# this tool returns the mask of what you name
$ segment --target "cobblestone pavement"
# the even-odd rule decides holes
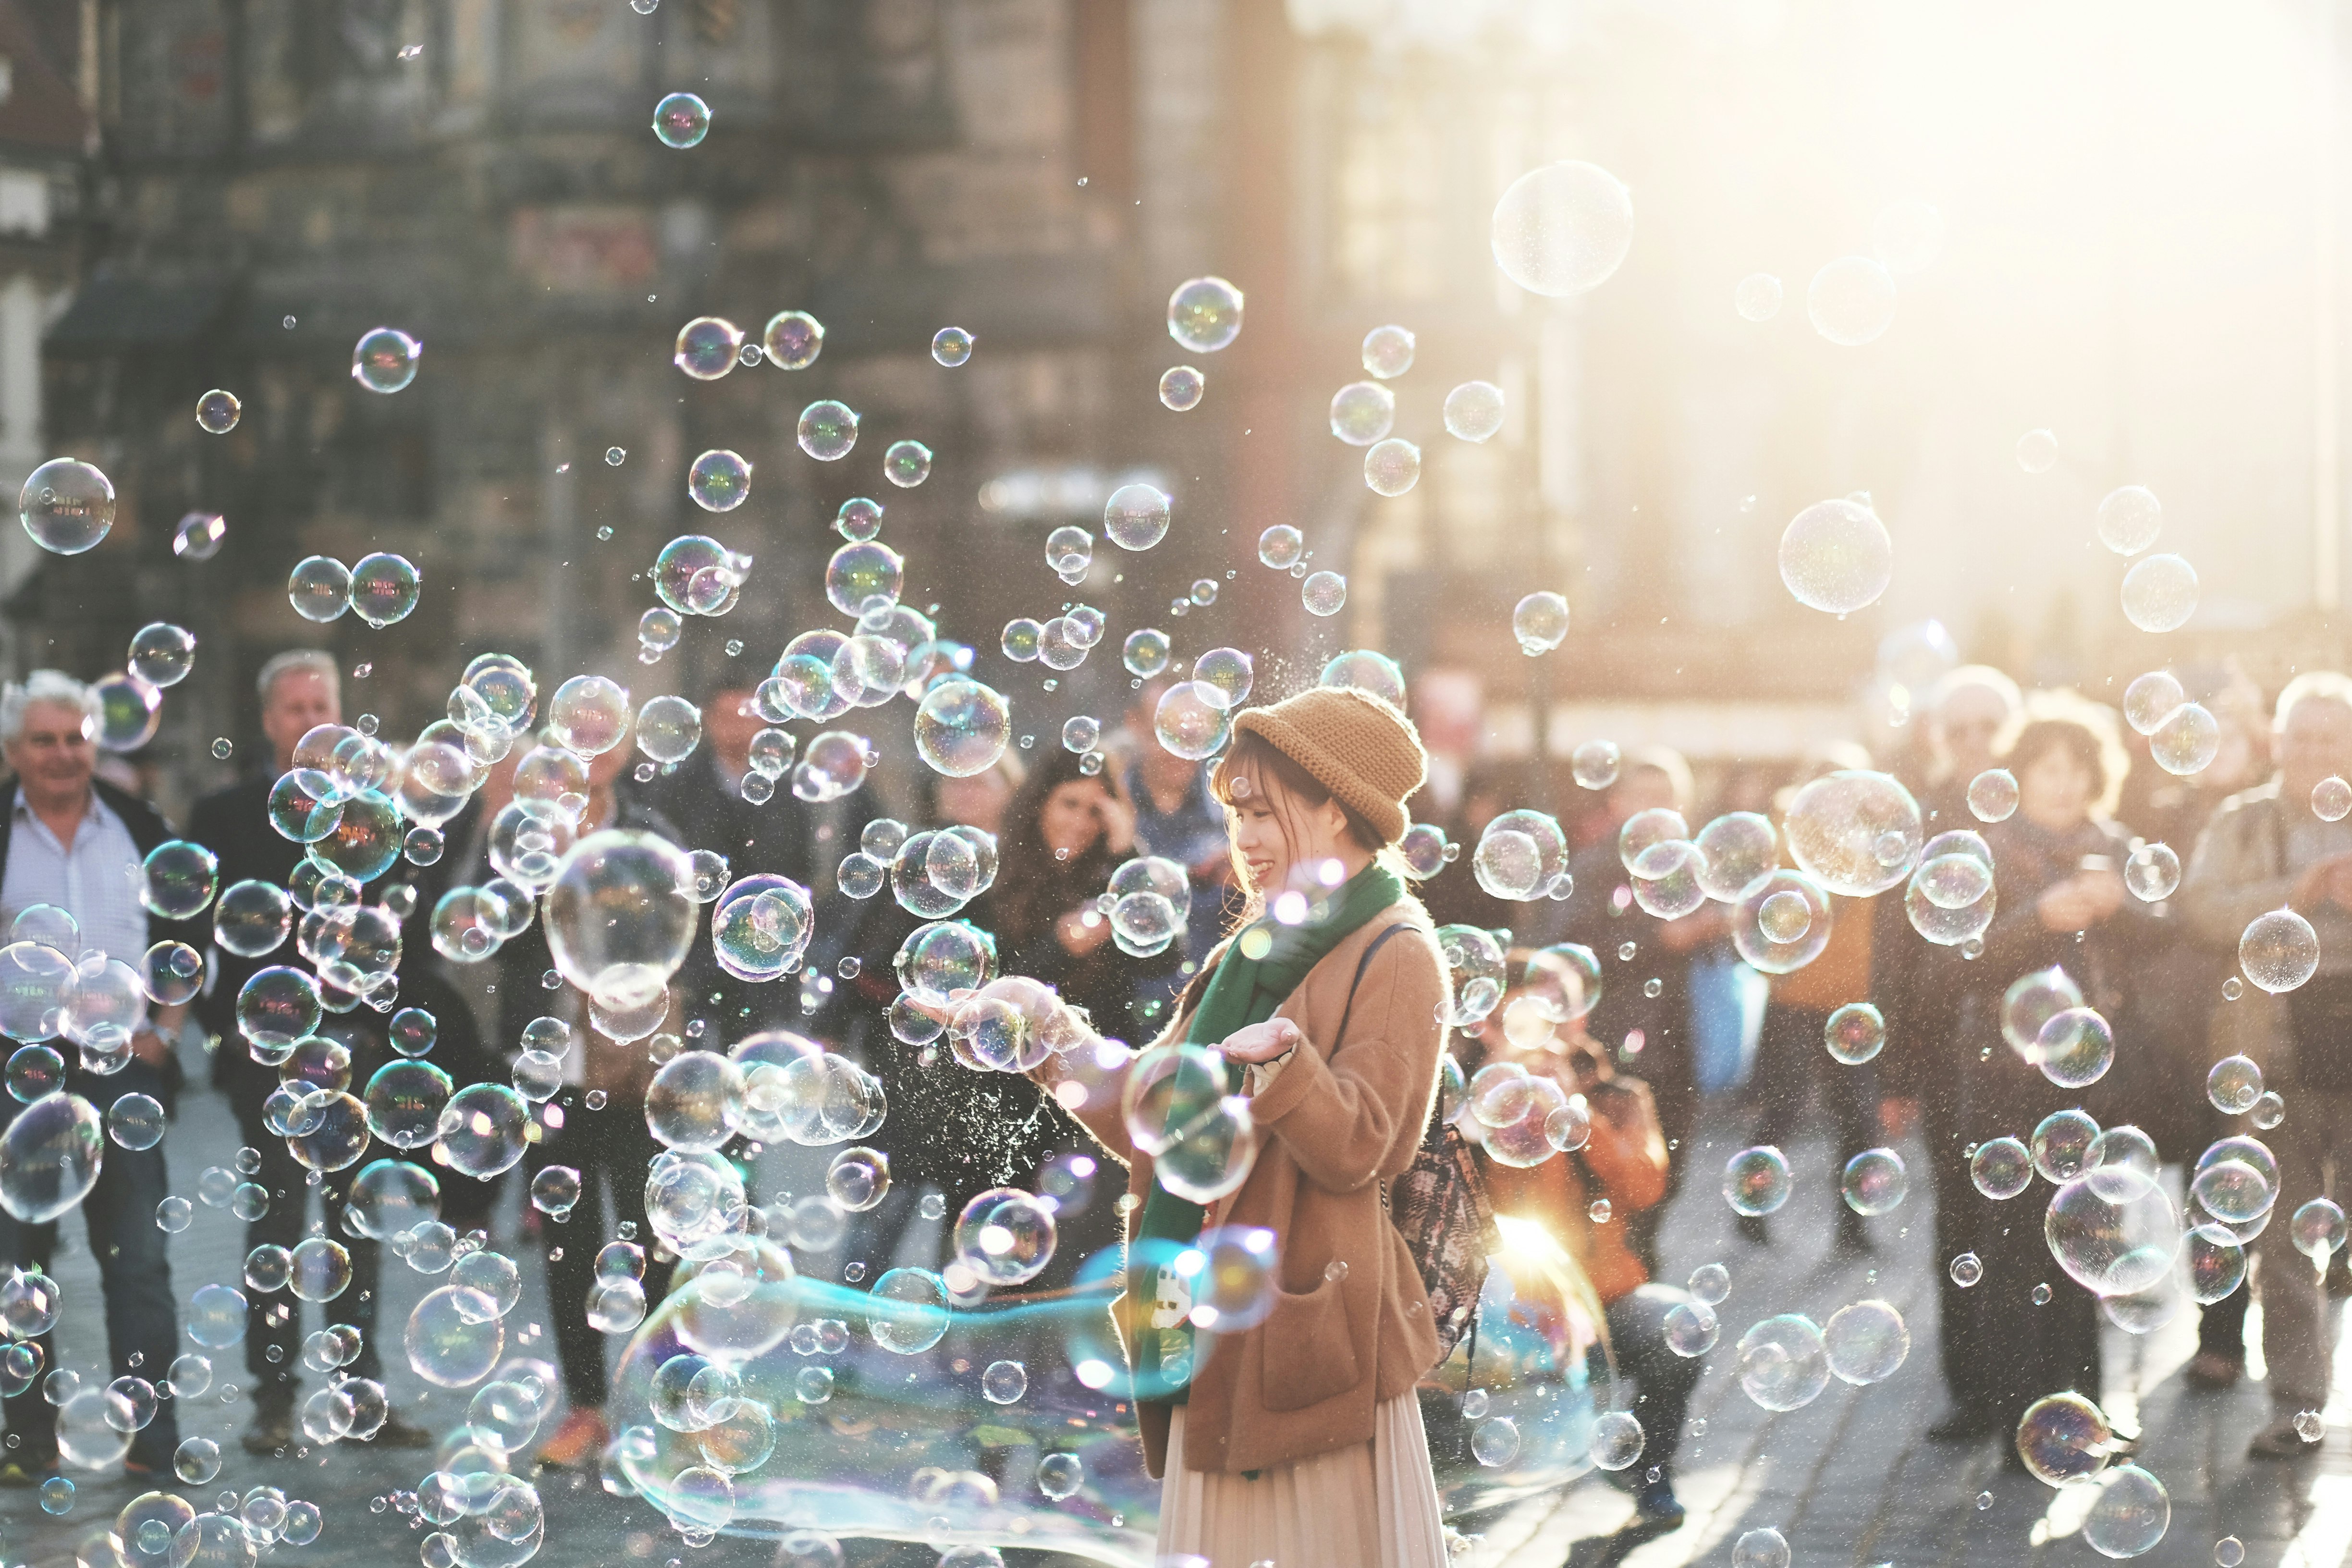
[[[2001,1468],[1998,1445],[1935,1445],[1923,1435],[1942,1400],[1935,1368],[1929,1210],[1923,1191],[1873,1226],[1875,1256],[1853,1261],[1830,1251],[1832,1190],[1802,1180],[1763,1249],[1741,1243],[1711,1182],[1694,1179],[1664,1226],[1670,1281],[1711,1259],[1733,1270],[1722,1344],[1755,1318],[1792,1310],[1822,1319],[1850,1300],[1879,1294],[1902,1310],[1914,1337],[1909,1362],[1887,1383],[1862,1390],[1837,1384],[1807,1408],[1774,1416],[1744,1398],[1724,1350],[1711,1357],[1692,1409],[1706,1429],[1685,1444],[1679,1489],[1691,1515],[1685,1528],[1624,1556],[1626,1568],[1727,1563],[1740,1532],[1768,1523],[1787,1535],[1795,1565],[1912,1568],[2103,1563],[2078,1534],[2085,1491],[2058,1492]],[[2144,1431],[2140,1461],[2169,1487],[2173,1513],[2167,1538],[2140,1562],[2172,1568],[2209,1565],[2220,1536],[2240,1536],[2251,1568],[2340,1568],[2352,1560],[2351,1353],[2341,1355],[2327,1439],[2319,1456],[2290,1465],[2245,1460],[2244,1443],[2268,1412],[2263,1388],[2252,1378],[2226,1394],[2191,1394],[2178,1373],[2194,1349],[2194,1323],[2184,1320],[2144,1340],[2110,1331],[2105,1408]],[[181,1490],[201,1508],[226,1490],[268,1483],[321,1507],[325,1529],[313,1545],[273,1549],[274,1560],[330,1565],[414,1563],[422,1531],[379,1501],[432,1469],[434,1454],[346,1444],[271,1458],[247,1456],[236,1441],[250,1414],[242,1346],[218,1353],[215,1387],[181,1411],[184,1433],[217,1439],[225,1464],[215,1481]],[[646,1503],[608,1496],[593,1480],[562,1475],[540,1480],[549,1522],[541,1563],[688,1563],[693,1568],[768,1568],[772,1542],[728,1538],[689,1549]],[[1576,1542],[1612,1532],[1631,1512],[1626,1495],[1596,1478],[1468,1524],[1479,1537],[1469,1568],[1558,1568]],[[75,1506],[60,1518],[45,1514],[32,1490],[0,1491],[0,1562],[119,1568],[105,1537],[116,1512],[143,1488],[115,1474],[76,1473]],[[467,1391],[433,1391],[408,1369],[398,1339],[410,1309],[433,1281],[388,1258],[378,1322],[394,1408],[438,1434],[460,1421]],[[56,1269],[69,1304],[58,1338],[61,1364],[98,1373],[104,1355],[95,1265],[72,1222]],[[196,1223],[173,1241],[173,1290],[183,1301],[203,1282],[235,1280],[243,1255],[242,1226],[224,1213],[198,1207]],[[216,1096],[192,1092],[170,1142],[175,1190],[193,1194],[196,1172],[234,1152],[235,1128]],[[502,1205],[498,1243],[524,1266],[525,1298],[510,1317],[509,1354],[552,1355],[538,1245],[520,1240],[514,1209]],[[852,1543],[851,1568],[929,1568],[924,1548]],[[808,1185],[816,1174],[788,1157],[772,1157],[761,1173],[761,1192]],[[1713,1170],[1734,1145],[1704,1133],[1690,1169]],[[1825,1168],[1825,1146],[1794,1152],[1801,1172]]]

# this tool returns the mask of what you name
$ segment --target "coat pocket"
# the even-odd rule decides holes
[[[1277,1293],[1276,1304],[1261,1329],[1261,1399],[1265,1408],[1275,1413],[1303,1410],[1355,1388],[1361,1376],[1341,1281],[1327,1279],[1309,1294]]]

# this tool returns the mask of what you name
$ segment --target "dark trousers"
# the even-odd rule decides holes
[[[1755,1143],[1782,1146],[1799,1128],[1808,1105],[1817,1095],[1837,1134],[1839,1169],[1855,1155],[1877,1145],[1875,1063],[1848,1066],[1830,1055],[1824,1044],[1827,1012],[1769,1003],[1762,1018],[1752,1082],[1758,1114],[1752,1134]]]
[[[1689,1398],[1701,1374],[1704,1358],[1687,1358],[1675,1354],[1665,1342],[1665,1316],[1676,1306],[1695,1300],[1682,1289],[1646,1283],[1606,1306],[1605,1315],[1619,1373],[1632,1379],[1638,1395],[1630,1408],[1643,1428],[1644,1445],[1640,1462],[1643,1468],[1668,1465],[1678,1448]]]
[[[105,1144],[99,1179],[80,1205],[90,1248],[100,1266],[112,1375],[162,1381],[179,1348],[176,1312],[164,1234],[156,1223],[156,1206],[169,1192],[163,1143],[146,1151],[130,1151],[110,1141]],[[40,1392],[43,1380],[57,1365],[51,1336],[39,1337],[43,1373],[25,1393],[4,1400],[7,1429],[23,1458],[43,1463],[56,1451],[55,1411]],[[0,1260],[21,1268],[47,1270],[56,1254],[58,1221],[26,1226],[0,1212]],[[174,1402],[159,1401],[153,1420],[133,1436],[130,1458],[155,1469],[166,1469],[179,1441]],[[135,1059],[119,1073],[97,1081],[115,1094],[139,1092],[163,1099],[165,1086],[155,1069]],[[86,1311],[86,1306],[68,1301],[67,1311]]]
[[[612,1184],[611,1210],[616,1222],[634,1224],[633,1240],[646,1251],[647,1266],[643,1279],[649,1311],[665,1296],[675,1264],[654,1259],[655,1239],[646,1215],[645,1194],[649,1163],[661,1151],[646,1125],[641,1100],[616,1097],[599,1110],[586,1110],[577,1090],[566,1089],[555,1100],[565,1119],[562,1128],[545,1131],[525,1155],[524,1167],[531,1176],[550,1165],[568,1165],[580,1172],[579,1201],[562,1223],[534,1212],[547,1243],[547,1276],[558,1359],[569,1405],[575,1410],[599,1410],[610,1395],[604,1334],[586,1321],[586,1307],[596,1284],[595,1256],[616,1233],[606,1226],[605,1182]]]
[[[320,1306],[327,1325],[350,1324],[362,1334],[362,1351],[349,1369],[353,1375],[380,1381],[383,1373],[375,1332],[383,1253],[380,1242],[345,1233],[339,1222],[352,1177],[371,1161],[324,1176],[319,1188],[328,1235],[349,1249],[352,1277],[343,1293]],[[301,1301],[288,1289],[265,1296],[250,1292],[246,1356],[256,1408],[281,1412],[295,1403],[300,1369]],[[247,1144],[260,1154],[260,1169],[250,1177],[269,1194],[269,1206],[261,1216],[247,1223],[246,1247],[274,1245],[291,1250],[305,1236],[310,1194],[309,1170],[292,1156],[282,1135],[270,1132],[257,1116],[247,1120],[240,1104],[240,1131]]]

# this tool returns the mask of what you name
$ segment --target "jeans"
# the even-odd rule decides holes
[[[96,1183],[79,1205],[91,1250],[100,1266],[112,1377],[137,1376],[152,1384],[163,1381],[178,1349],[176,1302],[171,1280],[165,1235],[156,1223],[156,1206],[169,1193],[163,1144],[146,1151],[130,1151],[108,1140]],[[42,1382],[58,1364],[50,1334],[37,1339],[43,1372],[24,1393],[1,1402],[20,1463],[46,1465],[56,1452],[55,1410],[42,1395]],[[58,1221],[26,1225],[0,1211],[0,1260],[20,1268],[47,1270],[57,1251]],[[152,1423],[133,1436],[129,1457],[134,1462],[166,1472],[179,1441],[174,1402],[161,1400]],[[116,1075],[73,1085],[84,1093],[95,1089],[101,1113],[112,1096],[139,1092],[163,1099],[164,1085],[156,1069],[135,1059]],[[87,1303],[68,1301],[65,1310],[86,1314]]]
[[[661,1151],[646,1127],[641,1101],[620,1096],[598,1110],[584,1109],[578,1090],[566,1088],[549,1109],[561,1109],[565,1121],[528,1148],[523,1166],[531,1177],[549,1165],[569,1165],[580,1172],[580,1194],[575,1206],[562,1223],[534,1212],[547,1245],[547,1277],[557,1354],[568,1403],[573,1410],[600,1410],[610,1394],[604,1333],[586,1321],[598,1251],[613,1236],[606,1230],[604,1183],[610,1179],[614,1219],[634,1226],[633,1241],[646,1250],[647,1262],[643,1280],[648,1312],[665,1297],[675,1263],[654,1259],[655,1238],[648,1222],[645,1196],[649,1163]]]
[[[1607,1305],[1605,1317],[1619,1374],[1632,1379],[1638,1394],[1631,1408],[1644,1430],[1642,1467],[1668,1465],[1679,1447],[1688,1400],[1701,1374],[1702,1358],[1678,1356],[1666,1343],[1664,1318],[1675,1307],[1696,1300],[1683,1289],[1646,1283]]]
[[[342,1210],[352,1180],[381,1150],[370,1150],[370,1157],[343,1171],[327,1174],[319,1188],[331,1237],[347,1247],[352,1275],[343,1293],[320,1307],[327,1323],[354,1326],[362,1335],[362,1351],[348,1369],[352,1375],[381,1381],[382,1373],[375,1323],[383,1250],[380,1242],[346,1233],[334,1222]],[[301,1302],[288,1289],[266,1296],[251,1292],[245,1352],[256,1408],[262,1411],[285,1411],[297,1398]],[[249,1178],[269,1193],[269,1208],[247,1225],[247,1250],[267,1244],[291,1249],[304,1238],[310,1192],[308,1169],[293,1158],[282,1135],[270,1132],[257,1118],[249,1121],[239,1116],[242,1136],[260,1154],[260,1168]]]
[[[2283,1412],[2323,1408],[2333,1380],[2333,1351],[2338,1331],[2338,1312],[2327,1300],[2320,1274],[2293,1243],[2290,1218],[2302,1205],[2333,1192],[2340,1203],[2352,1173],[2352,1092],[2303,1089],[2290,1082],[2277,1085],[2286,1097],[2287,1116],[2278,1127],[2261,1135],[2277,1157],[2281,1186],[2269,1225],[2249,1248],[2254,1262],[2252,1283],[2263,1307],[2263,1342],[2272,1401]]]

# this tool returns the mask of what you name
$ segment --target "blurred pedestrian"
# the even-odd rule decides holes
[[[1514,1064],[1584,1100],[1591,1113],[1589,1140],[1581,1148],[1523,1169],[1480,1157],[1495,1214],[1532,1222],[1559,1245],[1589,1280],[1601,1305],[1616,1368],[1632,1378],[1638,1394],[1630,1405],[1644,1434],[1633,1519],[1607,1539],[1612,1553],[1680,1528],[1685,1513],[1674,1490],[1673,1464],[1702,1363],[1671,1349],[1665,1331],[1670,1312],[1693,1300],[1685,1290],[1654,1283],[1628,1244],[1624,1220],[1656,1207],[1666,1197],[1667,1152],[1648,1087],[1638,1079],[1613,1071],[1603,1050],[1575,1022],[1547,1030],[1532,1008],[1511,1006],[1528,989],[1528,949],[1508,954],[1506,992],[1498,1005],[1471,1030],[1456,1036],[1453,1052],[1466,1077],[1497,1061]],[[1541,1295],[1551,1289],[1537,1269],[1516,1269],[1512,1248],[1499,1258],[1513,1273],[1515,1295]],[[1571,1303],[1549,1302],[1565,1317]],[[1572,988],[1574,973],[1560,976]]]
[[[173,837],[168,825],[147,804],[94,779],[98,701],[89,687],[60,671],[42,669],[0,692],[0,747],[12,777],[0,784],[11,805],[0,826],[0,914],[11,921],[38,905],[63,911],[79,929],[77,962],[99,953],[138,969],[152,942],[190,934],[150,916],[140,897],[144,857]],[[79,1203],[91,1252],[99,1264],[112,1375],[159,1381],[178,1352],[176,1307],[164,1237],[154,1215],[169,1189],[163,1144],[138,1151],[117,1142],[106,1148],[94,1184]],[[146,1095],[172,1112],[185,1077],[173,1049],[187,1009],[157,1005],[133,1024],[127,1061],[108,1074],[91,1071],[84,1056],[68,1068],[64,1088],[104,1110],[125,1095]],[[0,1463],[0,1485],[31,1485],[58,1468],[56,1413],[37,1376],[27,1389],[5,1400],[7,1449]],[[131,1437],[123,1470],[135,1480],[167,1475],[179,1441],[175,1405],[167,1399]],[[45,1274],[56,1252],[58,1222],[26,1223],[0,1212],[0,1261]],[[44,1375],[58,1368],[50,1334],[35,1339]],[[10,1121],[26,1111],[11,1096],[0,1117]],[[79,1315],[88,1315],[89,1303],[66,1303]]]
[[[1929,1432],[1942,1440],[2011,1432],[2032,1400],[2068,1388],[2096,1400],[2102,1391],[2098,1302],[2086,1289],[2054,1271],[2039,1217],[1980,1193],[1971,1178],[1970,1150],[2003,1135],[2027,1141],[2052,1112],[2082,1107],[2102,1121],[2121,1079],[2091,1089],[2063,1087],[2042,1071],[2039,1035],[2027,1040],[2006,1005],[2012,984],[2037,972],[2059,969],[2121,1039],[2132,1039],[2130,1004],[2137,977],[2160,952],[2164,935],[2147,904],[2128,894],[2121,874],[2128,841],[2108,816],[2129,764],[2109,710],[2053,693],[2028,702],[1999,756],[2020,787],[2016,814],[1985,829],[1999,878],[2000,905],[1968,970],[1954,1035],[1929,1076],[1930,1095],[1951,1095],[1954,1138],[1935,1143],[1938,1278],[1953,1284],[1942,1293],[1942,1365],[1952,1405]],[[1951,1279],[1951,1263],[1965,1253],[1979,1260],[1981,1280],[1963,1288]]]
[[[2283,1121],[2260,1135],[2277,1158],[2280,1177],[2268,1225],[2251,1245],[2273,1416],[2248,1447],[2253,1458],[2292,1458],[2317,1451],[2319,1428],[2298,1426],[2325,1408],[2332,1384],[2335,1332],[2321,1276],[2294,1247],[2289,1220],[2301,1205],[2327,1193],[2330,1165],[2339,1184],[2352,1165],[2352,819],[2326,820],[2315,809],[2315,793],[2323,783],[2352,779],[2352,677],[2316,670],[2294,677],[2280,694],[2273,712],[2277,776],[2225,802],[2197,843],[2177,899],[2196,938],[2221,952],[2239,952],[2242,936],[2257,917],[2288,907],[2309,921],[2318,939],[2317,970],[2302,985],[2278,995],[2258,987],[2212,1007],[2212,1052],[2249,1056],[2287,1107]]]
[[[294,765],[295,748],[311,729],[341,723],[340,673],[331,655],[298,648],[266,660],[257,678],[261,727],[270,747],[265,766],[248,769],[248,777],[197,802],[190,818],[190,837],[215,855],[222,890],[249,879],[285,888],[307,849],[274,828],[268,810],[271,789]],[[247,1223],[246,1248],[272,1245],[291,1249],[304,1237],[311,1175],[264,1119],[264,1103],[282,1080],[278,1068],[256,1059],[236,1024],[236,1003],[242,986],[258,970],[285,959],[279,952],[244,957],[215,944],[208,954],[208,982],[193,1005],[200,1023],[213,1037],[211,1080],[229,1103],[245,1143],[260,1157],[250,1178],[269,1194],[267,1210]],[[254,1405],[253,1420],[240,1440],[249,1453],[274,1455],[295,1441],[301,1303],[294,1299],[268,1300],[257,1293],[249,1306],[245,1351]],[[382,1252],[379,1241],[349,1234],[342,1239],[352,1263],[350,1286],[320,1310],[326,1322],[355,1328],[361,1348],[350,1374],[382,1381],[382,1366],[375,1329]],[[380,1024],[355,1012],[324,1021],[320,1033],[338,1033],[352,1054],[353,1082],[361,1086],[384,1059]],[[394,1447],[429,1447],[429,1433],[391,1413],[373,1441]],[[353,1172],[331,1173],[318,1188],[324,1215],[341,1212]],[[410,956],[402,971],[406,1005],[416,1005],[417,982],[430,964],[430,951]],[[446,1070],[458,1046],[452,1009],[428,1008],[453,1021],[451,1040],[436,1039],[436,1061]]]
[[[1127,755],[1112,759],[1135,818],[1135,835],[1145,853],[1170,859],[1186,868],[1190,888],[1182,954],[1193,966],[1201,963],[1224,932],[1233,880],[1223,812],[1211,795],[1205,764],[1176,755],[1160,742],[1152,721],[1158,700],[1171,682],[1164,677],[1143,683],[1127,718]],[[1230,901],[1237,909],[1237,894]]]

